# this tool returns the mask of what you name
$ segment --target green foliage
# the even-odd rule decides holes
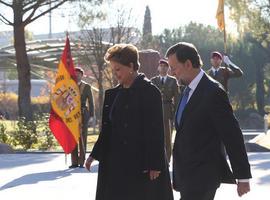
[[[16,145],[20,145],[24,150],[30,149],[34,144],[38,142],[37,125],[37,121],[28,121],[23,117],[21,117],[18,121],[16,125],[17,125],[14,133],[13,134],[13,145],[18,146]]]
[[[56,141],[54,137],[54,136],[50,130],[49,126],[48,125],[49,118],[49,114],[43,114],[38,116],[38,124],[37,128],[39,135],[38,148],[41,150],[46,150],[50,149],[55,146],[57,145]]]
[[[49,120],[49,115],[47,112],[46,114],[34,115],[35,121],[26,121],[23,117],[18,121],[3,121],[0,125],[0,143],[3,142],[10,145],[17,150],[30,150],[28,149],[37,150],[48,150],[55,149],[58,144],[56,140],[50,130],[48,122]]]
[[[8,135],[6,133],[6,126],[2,123],[0,123],[0,143],[7,143],[8,139]]]

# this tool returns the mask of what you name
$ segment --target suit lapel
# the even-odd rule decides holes
[[[159,76],[158,76],[154,79],[157,79],[155,81],[157,86],[158,86],[159,89],[161,85],[161,81]]]
[[[171,79],[168,75],[166,79],[164,86],[165,84],[165,87],[169,87],[170,85]]]
[[[187,119],[189,115],[190,114],[191,114],[194,109],[198,106],[200,102],[204,92],[205,84],[207,80],[208,79],[206,75],[204,74],[202,78],[196,88],[189,100],[185,107],[184,111],[183,111],[179,127],[177,128],[181,128],[186,118]]]
[[[214,70],[210,69],[208,74],[210,75],[208,76],[214,77],[213,71]]]

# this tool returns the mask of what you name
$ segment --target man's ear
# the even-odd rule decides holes
[[[130,69],[131,67],[134,71],[135,70],[134,67],[134,63],[129,63]]]
[[[192,63],[189,59],[185,61],[185,66],[189,69],[193,68],[193,67]]]

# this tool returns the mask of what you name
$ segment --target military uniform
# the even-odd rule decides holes
[[[76,166],[80,165],[80,167],[82,167],[84,163],[85,159],[85,155],[87,140],[87,136],[88,124],[90,117],[94,117],[94,106],[93,97],[91,89],[91,86],[87,83],[83,81],[79,84],[79,87],[81,95],[81,106],[82,120],[81,137],[83,137],[79,139],[79,144],[80,152],[78,156],[78,144],[75,148],[71,154],[72,166]]]
[[[175,114],[175,112],[180,93],[179,87],[177,81],[174,77],[167,75],[165,79],[163,81],[161,76],[157,76],[152,78],[151,80],[153,84],[157,86],[161,92],[162,96],[163,106],[163,112],[164,128],[165,134],[164,132],[165,138],[165,143],[166,153],[168,161],[169,163],[170,159],[172,150],[172,140],[171,136],[172,132],[171,122],[173,121]]]
[[[220,67],[217,69],[212,68],[208,70],[208,74],[213,78],[222,84],[226,92],[227,91],[228,93],[228,80],[231,78],[235,78],[240,77],[244,74],[243,73],[240,68],[236,68],[232,66],[228,66],[230,67]]]
[[[219,52],[217,51],[215,51],[211,53],[211,62],[212,66],[211,69],[209,69],[207,73],[213,78],[223,85],[224,88],[227,93],[228,91],[228,81],[230,78],[234,78],[241,77],[243,74],[242,70],[232,62],[230,60],[228,56],[227,55],[223,55]],[[222,61],[228,66],[226,67],[224,67],[220,66]]]

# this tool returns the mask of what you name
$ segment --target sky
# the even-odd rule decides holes
[[[187,24],[191,21],[213,26],[217,27],[215,18],[218,0],[115,0],[113,5],[106,6],[103,8],[109,11],[109,18],[107,22],[111,25],[115,19],[115,10],[120,7],[126,7],[126,11],[132,9],[132,14],[134,21],[134,25],[138,27],[141,31],[142,27],[144,14],[146,5],[149,5],[152,19],[152,30],[153,34],[161,33],[166,28],[177,28],[183,25]],[[76,18],[73,17],[71,13],[75,9],[68,4],[66,4],[52,12],[52,32],[54,33],[66,31],[75,31],[79,30],[76,22]],[[49,17],[46,15],[35,21],[31,24],[27,26],[27,29],[35,34],[49,33]],[[8,10],[4,10],[0,8],[1,12],[10,17],[12,16],[12,12]],[[1,24],[0,25],[0,30],[12,30],[11,27]]]

